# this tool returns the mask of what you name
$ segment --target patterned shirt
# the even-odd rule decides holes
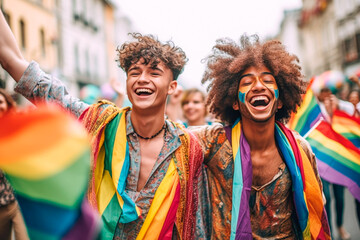
[[[168,168],[171,159],[175,151],[181,144],[179,137],[184,132],[180,129],[175,127],[168,121],[166,121],[166,132],[164,138],[164,144],[145,185],[141,191],[137,193],[137,188],[140,169],[140,142],[135,132],[130,119],[131,111],[126,115],[126,127],[127,139],[129,144],[130,162],[130,168],[127,180],[125,191],[142,211],[142,215],[135,221],[125,224],[119,222],[115,231],[114,239],[118,240],[123,239],[135,239],[139,232],[144,222],[146,217],[156,190],[159,186]],[[31,62],[16,86],[15,90],[20,93],[35,104],[44,101],[54,101],[60,104],[76,116],[79,117],[81,114],[89,105],[70,95],[61,81],[43,72],[35,62]]]
[[[211,235],[211,239],[230,239],[231,221],[232,197],[233,174],[234,168],[231,143],[228,140],[224,127],[218,123],[211,126],[193,127],[191,130],[196,134],[203,148],[204,154],[204,162],[207,167],[208,189],[210,210],[211,214],[208,221],[211,225],[208,230]],[[271,187],[276,187],[283,193],[277,193],[288,199],[286,201],[287,205],[280,209],[281,213],[277,212],[277,216],[282,218],[288,224],[287,229],[290,229],[290,235],[296,234],[296,229],[292,230],[291,227],[298,224],[292,220],[292,224],[289,223],[289,216],[284,212],[293,212],[294,207],[291,195],[289,189],[284,187],[284,182],[291,182],[290,176],[285,173],[283,177],[274,181],[270,188],[266,188],[259,196],[259,199],[265,197],[269,192],[273,190]],[[322,185],[318,173],[314,154],[313,154],[309,145],[298,133],[295,137],[300,141],[301,148],[303,148],[311,163],[322,191]],[[265,205],[256,205],[255,192],[252,192],[250,202],[252,223],[254,223],[256,215],[262,215],[261,221],[265,221],[272,222],[271,215],[263,215],[259,212]],[[276,234],[270,238],[275,239],[282,236],[282,226],[273,225],[268,226],[267,230],[271,229],[271,234]],[[262,229],[259,225],[252,224],[253,236],[255,239],[259,235],[263,236]],[[258,218],[256,221],[260,222]],[[288,183],[286,186],[290,186]],[[253,191],[255,190],[253,185]]]
[[[5,206],[15,201],[15,198],[13,190],[11,186],[6,179],[4,174],[0,169],[0,207]]]

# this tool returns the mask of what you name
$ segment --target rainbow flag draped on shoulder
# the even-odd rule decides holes
[[[316,125],[306,138],[310,144],[317,159],[318,167],[320,176],[329,182],[345,186],[356,199],[360,200],[360,150],[353,145],[349,140],[333,130],[330,124],[322,120]]]
[[[0,119],[0,163],[0,167],[5,173],[14,190],[22,212],[30,239],[50,240],[54,239],[96,239],[99,235],[101,225],[97,214],[91,207],[85,197],[89,178],[91,153],[89,138],[80,123],[57,105],[40,106],[20,113],[12,113]]]
[[[309,159],[291,131],[278,122],[275,127],[275,138],[291,176],[293,186],[294,202],[300,228],[304,239],[330,239],[330,231],[325,211],[320,187]],[[252,180],[252,164],[250,154],[250,148],[242,132],[240,119],[232,126],[231,136],[231,140],[233,152],[234,165],[231,224],[231,239],[252,239],[252,234],[250,220],[249,200],[251,192],[244,189],[251,189]]]
[[[311,81],[304,96],[303,97],[303,101],[301,105],[297,110],[297,113],[293,113],[289,121],[288,126],[289,128],[294,130],[298,132],[301,136],[304,136],[318,120],[322,117],[321,110],[319,106],[316,98],[310,86],[312,83]]]
[[[126,115],[131,108],[120,109],[108,101],[100,101],[99,103],[91,106],[79,117],[93,138],[93,150],[94,160],[92,168],[92,175],[88,197],[91,204],[100,213],[104,226],[102,239],[112,239],[118,222],[127,223],[137,220],[140,216],[144,217],[141,210],[131,198],[125,192],[126,181],[129,170],[130,162],[129,148],[126,133]],[[197,185],[197,176],[200,172],[202,151],[194,136],[187,132],[180,136],[181,145],[175,152],[164,178],[156,191],[147,215],[136,239],[171,239],[175,223],[182,239],[192,239],[194,235],[195,213],[197,205],[196,189]]]
[[[335,110],[332,117],[332,127],[336,132],[340,134],[351,142],[358,148],[360,149],[360,118],[358,118],[351,116],[344,112],[339,110]]]

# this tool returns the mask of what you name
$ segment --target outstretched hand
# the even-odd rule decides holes
[[[26,69],[29,64],[23,57],[21,52],[18,46],[15,38],[9,26],[6,21],[2,11],[0,9],[0,65],[17,81],[19,81],[22,75]]]
[[[113,77],[110,81],[110,84],[114,91],[119,95],[125,95],[125,91],[120,81],[118,81],[114,78]]]
[[[113,78],[110,80],[110,84],[115,92],[117,93],[117,98],[115,99],[115,103],[118,107],[122,107],[123,105],[124,100],[125,96],[125,90],[122,86],[121,82],[116,80],[117,79]]]

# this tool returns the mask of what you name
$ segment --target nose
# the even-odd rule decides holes
[[[260,77],[256,77],[256,80],[252,89],[255,91],[260,91],[266,89],[266,88],[265,86],[259,78]]]
[[[142,72],[140,76],[139,77],[138,82],[141,83],[148,83],[149,81],[149,79],[146,73],[147,72]]]

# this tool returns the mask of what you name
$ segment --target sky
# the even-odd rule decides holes
[[[184,50],[189,60],[185,66],[184,72],[180,75],[178,80],[180,84],[186,88],[195,87],[206,89],[201,83],[201,79],[206,65],[201,61],[208,56],[217,39],[227,37],[232,39],[238,41],[241,35],[245,33],[249,35],[254,34],[258,34],[261,39],[275,35],[278,33],[284,10],[289,9],[301,8],[302,0],[220,0],[222,1],[211,0],[120,0],[119,5],[123,13],[129,17],[135,30],[143,34],[152,34],[158,37],[160,41],[172,40],[175,44]]]

